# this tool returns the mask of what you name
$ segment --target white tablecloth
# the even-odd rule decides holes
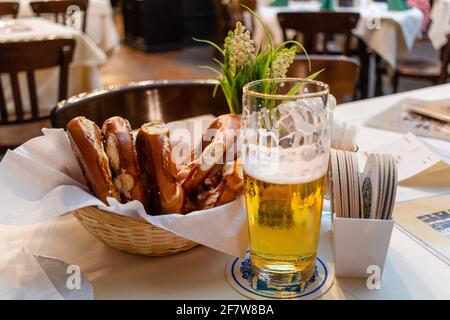
[[[185,253],[167,257],[153,258],[127,254],[108,247],[93,238],[81,227],[70,214],[60,218],[38,226],[17,227],[11,226],[0,226],[0,241],[28,238],[32,236],[31,247],[33,252],[57,257],[71,263],[79,266],[93,284],[96,299],[243,299],[226,281],[224,269],[231,257],[205,247],[197,247]],[[394,228],[380,289],[368,290],[365,279],[336,278],[333,287],[321,298],[328,299],[450,299],[450,267],[395,227]],[[450,98],[450,84],[404,93],[345,104],[336,110],[336,117],[358,125],[360,129],[357,142],[361,150],[396,138],[400,134],[365,127],[364,122],[374,114],[383,110],[405,97],[428,99]],[[332,264],[330,216],[325,214],[322,224],[318,255]],[[397,201],[450,192],[450,190],[434,189],[416,189],[400,187],[397,196]],[[424,140],[444,148],[450,148],[450,143],[431,139]]]
[[[113,20],[113,12],[111,4],[109,0],[90,0],[89,2],[87,14],[87,27],[86,32],[104,51],[110,51],[119,45],[120,38]],[[20,4],[19,13],[19,17],[29,17],[34,16],[30,4],[33,0],[19,0]],[[82,25],[78,22],[76,22],[77,26]],[[0,0],[1,2],[6,0]]]
[[[30,30],[7,33],[0,33],[0,42],[19,41],[45,38],[50,36],[55,37],[74,37],[76,44],[73,60],[69,73],[69,85],[68,96],[91,90],[102,86],[98,66],[106,62],[107,58],[105,54],[88,36],[76,29],[64,26],[42,18],[19,18],[14,21],[19,24],[29,27]],[[41,111],[49,111],[55,106],[57,100],[58,68],[39,70],[36,74],[36,79],[38,95],[38,100]],[[14,109],[12,94],[9,84],[9,77],[6,75],[2,75],[2,80],[5,90],[5,95],[8,110],[11,114]],[[20,74],[22,92],[27,90],[25,74]],[[29,106],[28,99],[24,99],[24,106]]]
[[[357,26],[352,32],[364,41],[367,46],[378,54],[393,67],[396,65],[397,58],[411,49],[416,38],[420,35],[420,31],[423,18],[422,12],[415,8],[405,11],[398,12],[394,11],[388,11],[386,3],[373,3],[364,7],[358,8],[337,8],[336,11],[352,11],[360,13],[360,18]],[[320,11],[320,3],[315,1],[308,2],[290,2],[289,7],[272,7],[261,4],[258,9],[258,13],[269,29],[273,37],[274,43],[279,45],[283,40],[282,30],[277,17],[277,13],[281,12],[316,11]],[[258,22],[255,26],[254,40],[259,45],[264,37],[264,33],[261,26]],[[378,22],[379,20],[379,28],[376,28]]]
[[[431,20],[431,24],[428,33],[428,35],[434,48],[437,50],[443,47],[447,42],[447,35],[450,34],[450,0],[436,0],[433,5],[430,16]]]

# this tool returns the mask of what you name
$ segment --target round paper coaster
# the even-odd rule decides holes
[[[308,300],[317,298],[327,292],[334,282],[334,273],[327,262],[325,262],[319,258],[316,258],[316,262],[314,274],[312,278],[303,290],[299,287],[275,288],[271,287],[265,282],[253,275],[250,260],[248,252],[245,258],[233,258],[226,267],[226,277],[231,286],[239,293],[251,299],[293,299],[298,300],[303,299]]]

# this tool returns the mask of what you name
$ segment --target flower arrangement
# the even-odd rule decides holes
[[[200,66],[217,74],[219,83],[227,101],[231,113],[239,115],[242,111],[242,95],[243,86],[252,81],[270,78],[285,78],[287,73],[288,69],[294,60],[295,55],[301,50],[308,56],[306,51],[302,45],[296,41],[286,41],[277,46],[273,44],[271,35],[267,27],[256,13],[246,6],[241,5],[253,15],[263,27],[267,43],[265,48],[262,44],[257,52],[254,41],[251,37],[250,33],[241,22],[238,21],[234,31],[229,31],[224,41],[223,48],[213,42],[194,38],[194,40],[208,44],[214,47],[222,55],[223,61],[213,58],[220,68],[220,71],[210,66]],[[308,77],[310,79],[314,79],[321,70]]]

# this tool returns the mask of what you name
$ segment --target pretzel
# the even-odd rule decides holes
[[[185,194],[183,189],[176,179],[176,167],[172,160],[169,139],[169,128],[163,124],[158,122],[151,122],[143,125],[138,132],[136,140],[136,147],[140,166],[147,178],[150,195],[150,207],[153,213],[157,214],[176,213],[182,213],[184,208]]]
[[[116,187],[120,194],[123,203],[134,200],[139,200],[148,210],[148,200],[144,185],[144,177],[138,163],[137,155],[129,122],[121,117],[118,116],[107,119],[102,126],[102,132],[104,140],[105,151],[108,156],[113,175],[113,180]]]
[[[103,147],[101,133],[97,125],[84,117],[80,116],[73,119],[68,123],[67,128],[68,137],[74,154],[77,159],[89,188],[100,200],[107,204],[107,197],[113,197],[120,201],[120,196],[113,181],[108,158]]]
[[[216,166],[222,162],[225,154],[229,148],[235,147],[240,127],[240,120],[239,116],[228,114],[217,117],[213,122],[212,122],[202,140],[202,145],[203,151],[199,158],[183,166],[178,175],[177,176],[177,180],[181,183],[183,188],[188,192],[191,192],[197,189]],[[212,130],[216,130],[211,140],[207,137]],[[233,149],[233,158],[235,157]]]
[[[214,189],[202,192],[199,192],[198,197],[199,209],[208,209],[212,207],[221,205],[232,201],[238,197],[242,193],[243,189],[243,176],[242,165],[239,158],[231,163],[225,164],[222,170],[222,179],[218,185]]]

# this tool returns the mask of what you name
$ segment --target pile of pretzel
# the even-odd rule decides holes
[[[86,184],[94,195],[107,204],[107,197],[112,197],[123,203],[136,200],[142,203],[148,214],[188,213],[192,211],[206,209],[224,204],[237,198],[243,192],[243,181],[242,170],[235,146],[240,127],[240,120],[238,116],[227,114],[218,117],[212,122],[207,131],[215,130],[210,139],[204,134],[201,143],[201,151],[196,158],[193,151],[189,161],[177,165],[172,158],[172,148],[170,142],[170,129],[162,122],[153,122],[142,125],[135,140],[128,120],[116,116],[105,121],[101,129],[93,122],[83,117],[77,117],[68,122],[67,129],[70,144],[83,172]],[[231,150],[232,156],[228,157]]]

